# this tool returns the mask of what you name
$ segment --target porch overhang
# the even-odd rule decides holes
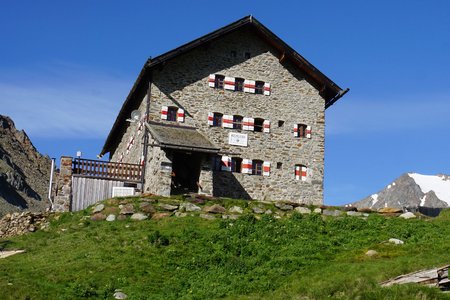
[[[163,148],[204,153],[217,153],[220,151],[220,147],[215,146],[209,139],[202,134],[194,127],[164,124],[150,121],[145,124],[155,142],[154,144],[150,144],[150,146],[155,146]]]

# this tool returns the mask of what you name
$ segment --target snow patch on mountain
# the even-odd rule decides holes
[[[416,173],[408,173],[409,176],[414,179],[416,183],[420,188],[425,195],[432,190],[440,200],[445,201],[450,206],[450,178],[444,175],[424,175]],[[425,203],[426,195],[421,199],[421,203]]]
[[[373,194],[372,196],[371,194],[372,202],[371,207],[373,207],[378,201],[378,194]]]

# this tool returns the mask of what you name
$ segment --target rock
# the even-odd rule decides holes
[[[243,213],[243,209],[241,207],[237,206],[233,206],[227,210],[231,213],[237,213],[241,214]]]
[[[187,213],[177,211],[176,213],[175,211],[175,216],[178,217],[186,217],[187,215]]]
[[[179,211],[193,212],[197,211],[201,211],[201,207],[198,206],[194,204],[187,202],[183,202],[185,203],[181,203],[179,209],[181,210]]]
[[[101,221],[106,219],[106,216],[104,214],[100,213],[96,213],[92,215],[91,218],[92,221]]]
[[[332,216],[336,217],[342,215],[343,213],[342,211],[338,210],[332,210],[324,209],[322,213],[324,215],[328,216]]]
[[[205,206],[203,209],[203,211],[207,213],[222,214],[226,212],[226,210],[223,206],[216,204],[215,204],[211,206]]]
[[[168,211],[174,211],[178,209],[178,206],[174,205],[166,204],[160,204],[159,207],[160,209]]]
[[[116,220],[116,216],[113,214],[111,214],[107,216],[106,221],[111,222]]]
[[[264,212],[264,210],[262,208],[258,207],[252,207],[253,212],[256,214],[263,214]]]
[[[152,215],[152,219],[158,220],[163,218],[170,217],[172,213],[166,212],[158,212],[160,213],[156,213]]]
[[[127,204],[119,206],[121,208],[120,213],[120,214],[125,215],[133,214],[134,213],[134,209],[133,204]]]
[[[239,218],[239,215],[229,215],[225,214],[221,216],[223,217],[221,218],[226,219],[232,219],[234,220]]]
[[[362,212],[352,211],[348,211],[345,213],[349,216],[351,216],[358,217],[363,216],[363,213]]]
[[[378,255],[378,252],[374,250],[369,250],[364,254],[367,256],[372,257]]]
[[[315,213],[321,214],[322,213],[322,209],[320,208],[316,208],[312,211]]]
[[[144,220],[148,218],[148,216],[142,213],[134,213],[131,217],[132,220],[136,220],[139,221]]]
[[[210,220],[215,219],[215,216],[208,214],[200,214],[200,216],[201,218]]]
[[[275,203],[275,207],[280,208],[278,209],[286,211],[290,210],[293,210],[293,206],[291,205],[285,204],[280,202],[276,202],[278,203]]]
[[[365,207],[363,208],[358,208],[357,211],[359,212],[366,213],[370,213],[374,212],[371,208]]]
[[[265,211],[264,214],[269,215],[273,214],[272,210],[269,209]]]
[[[103,204],[100,204],[96,205],[93,209],[93,213],[97,213],[102,211],[105,207],[105,205]]]
[[[384,207],[385,208],[381,208],[377,211],[380,213],[402,213],[403,211],[403,210],[398,208]]]
[[[114,296],[115,299],[126,299],[129,297],[126,294],[120,291],[116,291],[113,296]]]
[[[402,240],[394,238],[391,238],[387,241],[390,243],[396,244],[397,245],[404,244],[404,242]]]
[[[156,212],[155,208],[154,207],[151,203],[147,202],[141,202],[139,206],[141,211],[147,214],[152,214]]]
[[[127,216],[125,215],[119,214],[121,215],[118,215],[116,219],[120,221],[126,220],[127,218]]]
[[[300,206],[298,208],[297,206],[294,210],[297,212],[301,214],[310,214],[311,212],[311,210],[309,208]]]
[[[398,217],[406,219],[416,218],[416,215],[414,213],[410,212],[407,212],[402,214]]]

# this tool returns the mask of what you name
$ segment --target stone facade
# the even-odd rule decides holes
[[[70,210],[72,197],[72,157],[62,156],[60,162],[60,169],[59,173],[57,177],[56,190],[56,196],[54,197],[54,201],[52,211],[61,212],[65,212]]]
[[[199,193],[237,198],[268,200],[281,200],[318,205],[323,203],[325,101],[304,73],[289,60],[281,61],[279,52],[249,28],[243,28],[213,41],[206,46],[198,47],[169,60],[160,68],[152,69],[151,100],[149,117],[150,121],[194,127],[221,149],[218,154],[233,157],[270,162],[270,175],[262,176],[215,170],[213,165],[214,155],[205,153],[201,161],[199,180]],[[144,191],[162,195],[169,195],[171,191],[171,164],[174,150],[156,147],[150,135],[146,167],[146,174]],[[129,122],[118,144],[110,153],[111,160],[133,163],[139,162],[143,154],[143,139],[142,122]],[[213,88],[208,86],[209,74],[217,74],[271,83],[271,95],[264,95]],[[270,120],[270,132],[259,132],[218,127],[208,125],[208,114],[213,112],[232,115]],[[184,109],[185,117],[183,122],[161,120],[161,110],[163,106],[170,106]],[[248,138],[247,147],[230,145],[228,140],[230,131],[246,134]],[[294,137],[294,124],[305,124],[311,127],[311,138]],[[295,165],[307,166],[307,175],[305,180],[296,180]],[[146,110],[147,97],[141,94],[142,100],[134,109],[138,109],[144,114]],[[130,150],[130,140],[134,141]]]

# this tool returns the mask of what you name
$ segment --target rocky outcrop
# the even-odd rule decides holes
[[[20,235],[30,232],[34,232],[38,230],[43,230],[49,227],[49,219],[50,213],[39,213],[24,212],[18,213],[6,214],[0,221],[0,238],[2,238]]]
[[[8,117],[0,115],[0,216],[4,215],[9,212],[17,212],[22,210],[39,211],[44,211],[49,205],[46,195],[47,195],[50,175],[51,161],[49,157],[41,155],[35,148],[25,132],[16,129],[13,121]]]

